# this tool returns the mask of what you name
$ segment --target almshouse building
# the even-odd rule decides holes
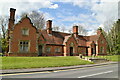
[[[78,35],[78,26],[73,26],[73,33],[71,34],[61,32],[53,31],[52,30],[52,21],[50,20],[49,19],[46,23],[46,29],[44,30],[39,30],[34,26],[29,17],[27,17],[27,16],[23,18],[17,23],[16,24],[14,23],[15,19],[15,13],[16,9],[10,8],[10,15],[8,27],[8,33],[9,51],[9,56],[77,56],[80,54],[86,55],[89,56],[93,54],[100,55],[105,55],[106,53],[107,43],[105,38],[103,34],[102,34],[100,29],[97,30],[97,34],[96,35],[86,36]]]

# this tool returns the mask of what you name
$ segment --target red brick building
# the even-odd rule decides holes
[[[49,19],[46,23],[46,29],[41,31],[36,29],[32,22],[31,21],[27,16],[23,18],[16,24],[14,24],[15,18],[15,9],[11,8],[10,11],[10,16],[8,28],[9,46],[9,56],[76,56],[80,54],[88,55],[89,56],[93,54],[99,55],[103,55],[106,54],[106,50],[107,44],[106,40],[104,36],[101,32],[101,30],[97,30],[97,34],[95,35],[90,36],[86,36],[78,35],[78,26],[73,26],[73,33],[71,34],[61,32],[53,31],[52,30],[52,21],[50,20]]]

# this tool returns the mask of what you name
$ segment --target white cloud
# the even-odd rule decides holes
[[[94,4],[91,9],[96,15],[95,16],[95,17],[99,23],[103,23],[108,20],[112,18],[114,19],[112,20],[116,20],[118,17],[118,3],[116,2],[102,2],[102,0],[100,4]]]
[[[3,13],[0,13],[0,16],[3,15],[1,16],[5,15],[9,15],[9,9],[11,8],[15,8],[16,10],[16,14],[18,15],[22,13],[27,11],[28,12],[32,11],[33,10],[39,10],[41,8],[52,8],[53,9],[58,8],[58,4],[55,4],[49,0],[1,0],[0,3],[0,11]]]
[[[118,1],[120,0],[1,0],[0,3],[0,16],[3,15],[1,16],[5,15],[9,15],[9,9],[11,8],[15,8],[16,10],[16,14],[18,15],[22,13],[27,11],[28,12],[32,11],[33,10],[39,10],[41,8],[50,8],[54,9],[58,8],[58,4],[54,4],[53,2],[58,2],[71,3],[75,6],[78,6],[84,8],[82,7],[87,8],[89,8],[93,13],[91,15],[83,14],[78,14],[78,16],[70,16],[64,17],[66,16],[60,16],[61,18],[59,22],[62,21],[83,21],[84,23],[80,23],[83,25],[84,24],[84,25],[86,29],[90,29],[90,30],[92,34],[92,31],[91,30],[95,30],[99,27],[98,24],[99,22],[99,25],[104,25],[104,23],[110,19],[115,20],[118,18]],[[54,19],[54,17],[52,17],[49,13],[45,13],[46,19]],[[89,23],[98,23],[96,24],[92,24],[92,25]],[[96,20],[95,22],[92,18],[96,19]],[[97,3],[95,2],[99,2],[99,4]]]
[[[102,27],[105,29],[105,28],[107,29],[111,29],[109,28],[107,28],[109,27],[105,25],[104,26],[105,22],[108,22],[110,20],[116,21],[118,18],[118,1],[120,0],[88,0],[90,1],[86,0],[66,0],[64,1],[66,2],[70,2],[74,4],[72,5],[79,6],[81,8],[87,8],[91,10],[91,12],[94,12],[90,15],[83,14],[79,14],[78,16],[69,16],[66,18],[62,20],[65,21],[82,21],[85,23],[80,23],[85,25],[87,26],[89,27],[87,29],[92,29],[96,30],[99,26],[99,25],[103,25]],[[92,24],[89,23],[96,23],[91,25]],[[88,31],[90,32],[92,30]],[[60,1],[63,1],[64,2],[63,0]],[[110,27],[110,26],[108,23],[109,26]]]
[[[88,34],[88,36],[93,35],[97,34],[96,33],[96,30],[92,29],[94,30],[91,30],[87,32]]]
[[[48,7],[54,9],[58,8],[58,4],[54,4],[56,5],[52,5],[51,7]]]

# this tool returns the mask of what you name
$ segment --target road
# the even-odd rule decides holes
[[[110,65],[105,65],[92,67],[82,68],[72,69],[66,70],[62,70],[47,72],[40,72],[26,73],[11,74],[6,74],[1,77],[6,78],[118,78],[118,64],[108,64]]]

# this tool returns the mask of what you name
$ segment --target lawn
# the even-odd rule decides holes
[[[103,58],[107,59],[111,61],[120,61],[120,55],[109,55],[105,56],[97,56],[94,58]],[[87,56],[90,58],[92,56]],[[86,57],[85,55],[84,57]]]
[[[69,66],[78,65],[93,64],[93,63],[88,61],[82,60],[77,57],[73,57],[75,56],[71,57],[70,56],[68,57],[1,57],[2,59],[2,69],[15,69],[30,68],[37,68],[52,67],[56,67]]]
[[[99,58],[103,58],[107,59],[111,61],[120,61],[119,57],[120,59],[120,55],[109,55],[107,56],[96,56]]]

